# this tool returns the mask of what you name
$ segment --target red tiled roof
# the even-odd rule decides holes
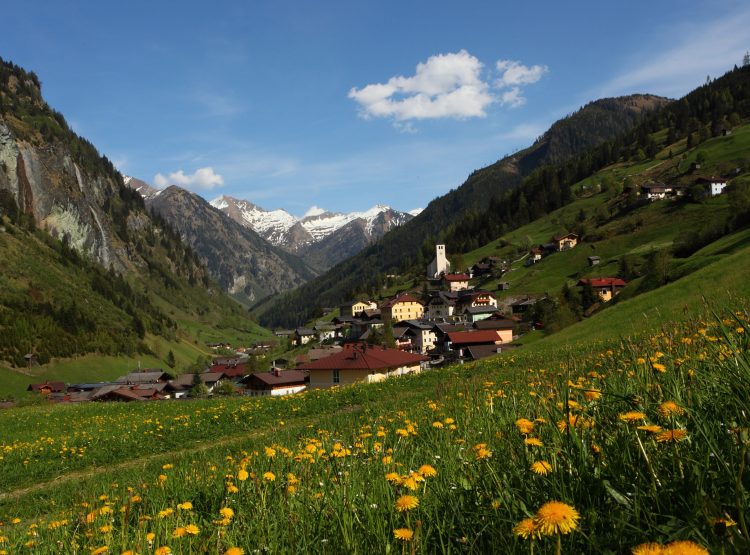
[[[470,345],[492,343],[501,341],[501,338],[496,330],[482,330],[480,331],[464,331],[450,332],[447,334],[450,342],[454,344],[463,345]]]
[[[470,276],[466,274],[446,274],[444,275],[443,276],[443,280],[450,282],[462,281],[466,281],[470,280]]]
[[[368,346],[364,344],[357,344],[352,343],[344,345],[344,350],[331,356],[302,365],[299,369],[306,370],[325,370],[332,369],[345,370],[356,369],[377,370],[395,368],[407,365],[413,365],[423,361],[429,360],[429,357],[405,352],[396,349]]]
[[[209,368],[207,372],[215,373],[219,373],[223,374],[227,377],[231,378],[240,377],[244,376],[248,374],[247,368],[245,364],[215,364]]]
[[[628,283],[619,278],[607,277],[602,277],[600,278],[586,278],[580,279],[577,285],[584,286],[590,283],[591,286],[595,288],[614,287],[625,287]]]

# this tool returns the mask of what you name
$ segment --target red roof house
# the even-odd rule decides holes
[[[609,277],[600,277],[598,278],[584,278],[579,280],[577,284],[580,287],[584,287],[590,285],[596,292],[602,301],[608,301],[614,296],[618,294],[622,288],[626,286],[627,282],[619,278]]]
[[[344,345],[344,349],[336,354],[302,365],[298,369],[308,371],[310,378],[310,387],[329,387],[335,385],[342,385],[362,381],[370,382],[379,381],[388,376],[397,375],[420,371],[422,361],[429,360],[429,357],[388,348],[370,346],[364,343],[349,343]]]

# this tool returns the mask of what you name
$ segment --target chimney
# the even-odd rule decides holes
[[[273,370],[273,372],[276,377],[280,377],[281,371],[281,369],[276,367],[274,367]]]

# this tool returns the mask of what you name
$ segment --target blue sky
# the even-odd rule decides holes
[[[470,172],[528,145],[554,121],[599,97],[644,92],[676,97],[731,68],[750,47],[750,5],[740,1],[525,2],[363,1],[234,1],[69,2],[24,0],[4,6],[0,56],[39,74],[47,103],[62,112],[77,132],[90,140],[124,172],[158,185],[176,182],[210,199],[222,194],[248,199],[268,209],[283,208],[301,216],[312,204],[336,211],[363,210],[379,202],[404,210],[425,206],[433,198],[461,185]]]

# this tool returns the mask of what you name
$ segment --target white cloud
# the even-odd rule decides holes
[[[386,83],[379,83],[367,85],[360,89],[352,88],[347,95],[360,104],[362,117],[391,117],[398,121],[416,119],[484,117],[486,113],[485,109],[495,100],[489,90],[489,86],[481,77],[483,63],[463,49],[457,53],[441,54],[429,57],[426,62],[417,64],[415,75],[408,77],[399,76],[393,77]]]
[[[496,81],[496,86],[501,87],[517,87],[538,82],[544,74],[548,72],[548,67],[541,65],[526,66],[517,61],[507,60],[499,60],[496,64],[496,68],[501,74],[500,78]]]
[[[156,187],[163,188],[173,184],[188,189],[210,190],[224,185],[224,180],[222,176],[214,172],[213,167],[206,167],[197,169],[193,174],[185,174],[183,170],[170,173],[167,177],[158,172],[154,177],[154,183]]]
[[[500,74],[494,85],[498,89],[511,88],[498,95],[492,92],[489,77],[483,75],[484,64],[464,49],[456,53],[438,54],[417,65],[415,73],[412,77],[394,76],[385,83],[369,84],[359,89],[353,87],[347,95],[361,106],[360,115],[366,119],[373,117],[394,118],[397,128],[403,132],[415,132],[414,128],[407,124],[400,123],[408,120],[445,118],[464,119],[472,117],[485,117],[487,108],[494,103],[517,108],[525,103],[521,87],[537,82],[548,70],[547,66],[536,65],[526,66],[517,61],[501,60],[496,63],[496,69]]]

